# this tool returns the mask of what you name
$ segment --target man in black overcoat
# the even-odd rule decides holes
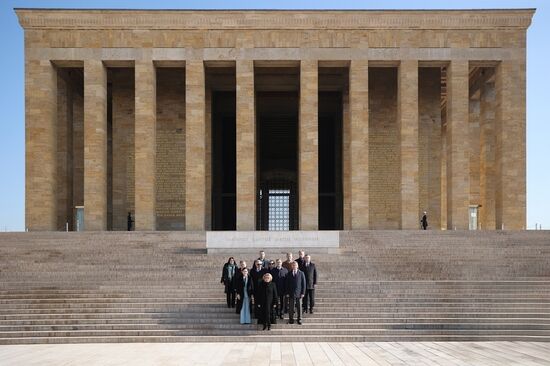
[[[254,268],[250,270],[250,274],[251,278],[254,283],[254,288],[257,289],[261,281],[263,281],[263,274],[268,273],[267,271],[263,266],[263,262],[260,260],[256,260],[255,263]],[[254,317],[258,319],[259,319],[259,311],[258,304],[256,301],[254,309]]]
[[[308,304],[310,314],[314,313],[313,312],[313,308],[315,303],[315,286],[317,282],[317,272],[315,264],[311,262],[311,255],[306,255],[303,267],[303,271],[306,279],[306,290],[303,303],[303,310],[306,314],[308,311]]]
[[[295,261],[298,263],[298,269],[302,271],[303,271],[303,265],[305,261],[305,253],[302,249],[301,251],[300,249],[298,257]]]
[[[292,270],[287,274],[285,284],[285,289],[288,300],[289,308],[289,324],[294,324],[294,313],[297,312],[297,323],[301,326],[302,306],[302,300],[305,294],[306,286],[306,282],[304,273],[298,269],[298,263],[294,262],[292,264]]]
[[[285,282],[288,271],[285,267],[282,266],[282,260],[277,258],[276,262],[276,266],[270,272],[273,278],[273,282],[276,284],[279,297],[277,313],[279,319],[283,319],[283,312],[288,311],[288,306],[285,300]]]

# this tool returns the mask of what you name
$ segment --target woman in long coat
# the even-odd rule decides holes
[[[225,291],[227,299],[227,308],[235,307],[235,296],[234,279],[238,271],[237,266],[233,257],[230,257],[227,263],[225,263],[222,270],[221,283],[223,283],[225,287]]]
[[[236,311],[240,316],[240,324],[251,324],[251,311],[253,303],[253,294],[254,286],[252,278],[248,275],[248,268],[243,268],[241,272],[243,276],[239,276],[235,281],[235,285],[237,296],[237,304]]]
[[[271,324],[276,322],[275,318],[277,306],[278,298],[277,288],[276,284],[272,282],[272,274],[266,273],[263,277],[263,281],[261,281],[256,292],[256,299],[260,313],[258,321],[264,324],[263,330],[267,329],[271,330]]]

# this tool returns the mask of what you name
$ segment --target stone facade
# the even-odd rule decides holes
[[[211,68],[231,68],[236,78],[223,89],[236,91],[236,230],[257,229],[259,174],[255,99],[258,67],[297,68],[299,98],[297,196],[300,230],[318,230],[319,217],[319,164],[318,115],[319,75],[327,67],[345,68],[347,79],[342,88],[341,229],[417,229],[420,214],[427,210],[431,229],[469,229],[472,208],[478,209],[477,226],[483,229],[524,229],[526,220],[525,101],[526,34],[534,9],[427,11],[198,11],[15,9],[25,33],[26,185],[26,225],[29,230],[63,230],[67,224],[74,230],[74,207],[83,205],[85,230],[125,230],[128,211],[134,216],[136,230],[209,230],[212,216],[212,156],[211,115],[213,92],[205,77]]]

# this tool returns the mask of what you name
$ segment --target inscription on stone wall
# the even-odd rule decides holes
[[[339,248],[339,231],[234,231],[214,231],[212,232],[207,232],[207,249],[237,248],[331,248]]]

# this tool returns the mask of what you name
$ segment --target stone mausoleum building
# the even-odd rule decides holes
[[[135,221],[135,230],[309,230],[418,229],[421,212],[427,211],[431,229],[524,229],[526,220],[526,34],[534,9],[374,11],[188,10],[123,10],[15,9],[25,33],[26,212],[26,225],[29,230],[126,230],[128,212]]]

